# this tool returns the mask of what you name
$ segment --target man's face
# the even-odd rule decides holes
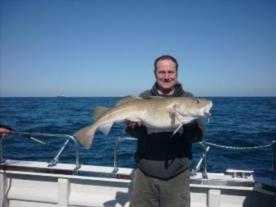
[[[165,59],[166,60],[161,60],[157,62],[157,68],[155,73],[156,79],[158,86],[161,90],[166,90],[164,91],[172,90],[177,82],[177,74],[176,65],[172,60],[168,59],[167,60]]]

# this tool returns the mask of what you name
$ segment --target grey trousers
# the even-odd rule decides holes
[[[133,189],[131,194],[130,203],[130,207],[190,207],[190,198],[189,177],[189,170],[186,171],[171,179],[167,180],[162,180],[146,176],[141,170],[137,169],[134,176],[133,183]]]

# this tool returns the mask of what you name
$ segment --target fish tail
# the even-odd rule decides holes
[[[94,138],[95,134],[97,128],[96,128],[93,126],[88,126],[83,128],[82,128],[73,134],[73,135],[76,139],[85,149],[89,149],[90,148]]]

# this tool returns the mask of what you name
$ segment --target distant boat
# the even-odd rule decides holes
[[[61,95],[55,97],[59,98],[65,98],[67,96]]]

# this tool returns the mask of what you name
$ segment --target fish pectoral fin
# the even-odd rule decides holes
[[[176,105],[174,104],[172,105],[171,105],[167,107],[169,114],[169,115],[171,119],[171,125],[175,125],[176,121],[178,115],[176,109]]]
[[[174,120],[175,123],[176,119],[180,122],[182,123],[185,118],[185,116],[184,116],[179,112],[177,111],[175,106],[172,106],[172,107],[169,112],[171,119],[175,119]]]
[[[195,117],[191,115],[184,115],[181,113],[177,111],[175,111],[175,118],[181,123],[183,123],[180,125],[184,126],[183,125],[190,122],[196,118],[197,117]]]
[[[196,119],[196,117],[188,116],[184,116],[180,114],[175,117],[179,120],[180,124],[181,122],[181,126],[182,126],[189,123],[195,119]]]
[[[106,137],[108,135],[112,127],[113,123],[107,123],[109,124],[105,124],[101,126],[98,128],[100,132],[101,131]]]
[[[182,132],[179,130],[182,130],[182,127],[185,123],[186,119],[187,118],[175,110],[174,113],[174,119],[177,119],[180,123],[177,127],[173,132],[171,136],[171,137],[175,135],[177,132]]]
[[[171,124],[172,126],[175,125],[176,121],[176,113],[172,112],[169,112],[169,115],[171,120]]]

